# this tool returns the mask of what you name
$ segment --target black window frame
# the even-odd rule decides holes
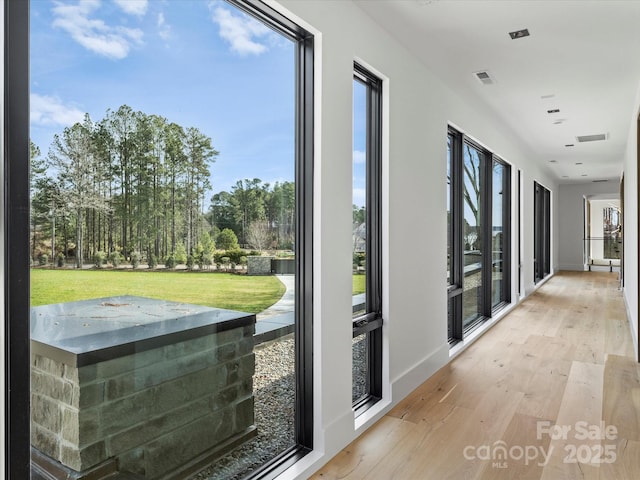
[[[29,326],[30,296],[29,247],[29,0],[4,0],[4,7],[4,165],[4,202],[2,206],[4,234],[4,260],[5,396],[5,478],[13,480],[30,478],[30,330]],[[298,260],[296,267],[296,382],[295,445],[253,472],[250,478],[273,479],[313,449],[313,263],[314,103],[314,35],[259,0],[226,0],[232,5],[263,22],[296,43],[296,142],[295,147],[296,179],[296,232],[295,253]]]
[[[511,272],[512,259],[511,238],[512,233],[511,210],[512,206],[511,189],[511,165],[492,152],[453,127],[449,126],[447,132],[449,145],[450,177],[447,179],[450,185],[449,191],[450,219],[449,231],[450,239],[450,280],[447,288],[448,306],[447,318],[448,326],[448,341],[451,347],[461,341],[470,333],[485,322],[511,302],[512,277]],[[479,166],[481,235],[482,249],[481,269],[482,287],[478,317],[465,327],[463,318],[464,264],[464,146],[469,146],[479,152],[480,162]],[[502,204],[503,226],[503,280],[502,285],[504,301],[492,306],[492,271],[493,263],[491,251],[492,221],[493,167],[496,162],[504,166],[505,170],[501,187],[504,194]]]
[[[503,198],[502,206],[503,240],[503,264],[501,268],[503,279],[501,286],[503,300],[496,305],[492,305],[493,301],[490,298],[492,313],[497,312],[512,302],[511,293],[511,284],[512,280],[511,263],[511,247],[512,229],[511,206],[512,197],[511,176],[511,165],[503,160],[498,156],[494,154],[492,157],[492,163],[491,167],[493,173],[493,167],[497,163],[505,167],[504,173],[502,179],[503,181],[501,187]],[[491,185],[492,189],[497,187],[492,180]],[[491,289],[488,294],[491,298]]]
[[[538,182],[534,180],[534,284],[538,283],[548,276],[551,272],[551,191]]]
[[[353,408],[357,417],[381,399],[383,387],[382,382],[383,319],[382,312],[382,111],[383,81],[358,63],[354,62],[354,80],[363,84],[367,88],[366,97],[366,178],[366,253],[365,260],[366,282],[366,297],[364,313],[353,318],[352,322],[352,338],[367,334],[367,380],[368,390],[365,395],[353,403]]]

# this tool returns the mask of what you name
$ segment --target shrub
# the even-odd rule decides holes
[[[224,228],[217,237],[215,243],[219,248],[227,250],[234,250],[239,248],[238,241],[237,237],[234,231],[228,228]]]
[[[194,263],[194,259],[192,255],[188,255],[186,262],[186,267],[187,265],[188,270],[193,270]]]
[[[131,255],[131,264],[133,269],[135,269],[139,267],[140,266],[141,256],[140,252],[136,251],[133,251]]]
[[[165,267],[168,269],[174,269],[176,265],[175,256],[174,258],[173,254],[170,254],[167,258],[165,262]]]
[[[95,267],[100,268],[102,268],[106,262],[107,257],[106,253],[102,251],[99,251],[94,254],[93,259]]]
[[[244,255],[240,257],[240,261],[239,262],[241,266],[245,269],[246,269],[247,263],[247,256]]]
[[[175,250],[174,255],[175,260],[176,264],[185,264],[187,261],[187,254],[186,249],[183,243],[178,243]]]
[[[123,259],[123,257],[119,252],[115,251],[113,251],[108,257],[110,262],[113,266],[114,267],[118,267],[121,263]]]
[[[157,258],[155,255],[156,254],[150,254],[148,260],[148,265],[149,269],[153,269],[156,268],[158,263]]]
[[[221,263],[226,266],[228,266],[230,262],[230,257],[226,256],[225,256],[221,258]]]
[[[65,265],[65,256],[63,253],[59,253],[57,256],[57,266],[60,267],[64,267]]]
[[[48,255],[44,253],[43,253],[39,255],[38,260],[39,265],[43,266],[48,264]]]
[[[206,268],[208,269],[212,264],[213,262],[213,253],[203,252],[199,260],[199,265],[201,269]]]

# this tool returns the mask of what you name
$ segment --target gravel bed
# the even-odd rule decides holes
[[[229,453],[191,478],[191,480],[229,480],[242,478],[288,448],[295,444],[294,430],[295,408],[294,358],[294,344],[293,333],[272,342],[256,346],[254,350],[256,358],[256,368],[254,379],[255,420],[258,432],[256,437]]]
[[[256,358],[256,369],[254,377],[255,420],[258,431],[257,436],[210,465],[194,476],[189,480],[230,480],[241,479],[282,452],[295,444],[294,428],[295,410],[294,351],[293,333],[272,342],[256,346],[254,350]],[[352,396],[354,401],[367,392],[366,373],[366,335],[353,338],[353,389]]]

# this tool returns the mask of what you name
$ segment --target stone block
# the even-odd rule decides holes
[[[101,404],[105,401],[105,382],[100,382],[98,383],[92,383],[85,385],[81,385],[79,389],[79,397],[78,408],[87,408]]]
[[[60,453],[59,462],[79,472],[95,466],[107,459],[105,443],[101,441],[96,443],[79,449],[75,446],[65,442],[61,443],[60,448]]]
[[[218,392],[213,396],[209,398],[209,412],[216,412],[224,409],[236,402],[239,392],[238,387],[234,385],[227,388]]]
[[[62,420],[61,403],[47,396],[35,393],[31,393],[31,421],[53,433],[58,434],[61,430]]]
[[[254,416],[254,397],[250,397],[238,403],[235,407],[236,411],[235,418],[236,416],[236,423],[235,427],[236,431],[242,431],[249,427],[253,425],[255,421]]]
[[[219,347],[216,351],[216,358],[219,363],[226,362],[235,358],[236,356],[237,346],[234,342],[233,344],[226,344]]]
[[[239,374],[240,378],[251,377],[255,374],[255,355],[252,353],[240,357],[239,362]]]
[[[108,452],[110,456],[116,456],[131,449],[149,442],[172,431],[184,425],[207,415],[211,412],[209,405],[209,399],[202,399],[185,405],[180,408],[151,419],[143,419],[143,422],[128,429],[111,436],[108,443]]]
[[[217,333],[217,345],[225,345],[231,343],[235,343],[239,341],[243,338],[243,333],[241,327],[232,329]]]
[[[74,400],[74,385],[70,382],[63,379],[62,376],[57,377],[38,369],[32,369],[31,374],[31,388],[32,392],[38,393],[71,405]]]
[[[32,361],[33,361],[32,365],[38,369],[42,371],[58,377],[62,377],[64,372],[64,364],[58,362],[49,358],[37,354],[33,356]]]
[[[64,440],[81,448],[94,443],[101,439],[101,427],[100,410],[97,408],[78,409],[62,407],[62,425],[61,436]]]
[[[254,344],[253,334],[243,339],[238,342],[238,356],[246,355],[253,352]]]
[[[128,451],[118,457],[119,470],[139,475],[146,478],[145,463],[145,459],[144,457],[145,451],[143,447],[139,447]]]
[[[247,256],[247,275],[271,275],[271,262],[274,257],[252,256]]]
[[[36,448],[45,454],[55,459],[59,459],[59,437],[55,434],[37,424],[32,423],[31,428],[31,444]]]
[[[233,411],[231,407],[222,411],[212,414],[185,425],[154,441],[146,447],[145,458],[145,470],[148,478],[156,478],[175,469],[219,443],[232,436],[233,432]]]

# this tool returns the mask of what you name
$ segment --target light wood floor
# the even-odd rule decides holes
[[[562,272],[557,274],[468,349],[403,400],[390,412],[314,475],[312,479],[421,480],[579,479],[598,480],[640,480],[640,368],[634,360],[633,348],[621,293],[617,288],[617,274],[596,272]]]

